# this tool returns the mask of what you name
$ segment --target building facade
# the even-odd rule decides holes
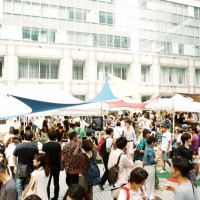
[[[152,92],[144,91],[130,96],[138,102],[147,100],[151,96],[169,88],[172,92],[200,93],[200,1],[190,0],[88,0],[0,0],[0,88],[7,86],[16,86],[20,88],[50,88],[64,91],[82,100],[86,100],[96,96],[102,87],[104,73],[107,72],[122,79],[130,82],[130,87],[137,87],[137,85],[146,85],[153,88]]]

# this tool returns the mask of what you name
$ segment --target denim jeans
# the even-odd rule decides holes
[[[19,179],[17,176],[17,174],[15,178],[16,178],[16,184],[18,195],[18,200],[21,200],[22,191],[26,188],[30,180],[30,177],[26,178]]]
[[[59,178],[60,170],[55,170],[54,172],[53,170],[51,174],[50,172],[49,183],[48,181],[47,192],[49,200],[50,198],[50,187],[52,178],[53,176],[54,184],[54,199],[58,199],[60,187],[59,186]]]

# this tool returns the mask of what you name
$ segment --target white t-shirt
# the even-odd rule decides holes
[[[176,142],[180,144],[178,145],[182,145],[182,141],[181,138],[182,134],[180,134],[182,133],[178,134],[177,141]]]
[[[6,157],[8,161],[8,165],[10,166],[14,166],[13,157],[13,153],[16,146],[14,143],[10,143],[12,144],[9,144],[5,151]]]
[[[47,189],[47,188],[49,177],[46,176],[43,168],[39,168],[39,169],[33,171],[31,175],[36,181],[36,187],[37,195],[43,200],[48,200]]]
[[[136,142],[136,138],[135,131],[132,126],[129,127],[129,131],[125,125],[124,130],[124,134],[127,140],[129,141],[133,141],[135,143]]]
[[[170,146],[169,151],[173,150],[172,149],[172,143],[171,145],[172,138],[171,133],[168,131],[167,131],[163,133],[162,138],[161,150],[163,151],[167,151],[168,145],[169,140],[170,142]]]
[[[114,129],[113,134],[113,138],[117,139],[122,136],[122,128],[120,126],[116,126]]]
[[[106,141],[106,150],[108,148],[112,148],[113,138],[112,140],[111,136],[106,135],[105,137]]]
[[[108,170],[109,169],[114,166],[117,162],[120,155],[121,154],[119,165],[119,169],[118,178],[115,184],[113,184],[117,187],[120,187],[121,185],[126,184],[128,183],[128,179],[129,173],[128,169],[132,169],[134,168],[134,164],[132,160],[128,160],[130,159],[125,155],[123,151],[117,148],[117,149],[111,152],[109,156],[108,166]]]
[[[147,194],[144,187],[142,187],[142,188],[144,192],[144,195],[140,189],[139,188],[137,192],[136,192],[132,190],[129,190],[130,196],[130,200],[143,200],[145,195],[146,197],[147,195]],[[127,196],[127,192],[123,189],[121,189],[117,200],[124,200],[128,199]]]

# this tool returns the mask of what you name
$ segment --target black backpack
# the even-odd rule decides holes
[[[106,138],[104,138],[104,140],[101,146],[100,147],[100,154],[102,157],[106,157],[110,155],[109,154],[107,151],[106,146],[106,142],[107,138],[110,138],[108,137]]]
[[[90,160],[86,154],[83,154],[89,163],[89,167],[84,177],[85,181],[86,182],[88,186],[94,186],[99,184],[101,180],[100,173],[100,171],[95,161],[94,160]]]
[[[120,159],[123,153],[119,155],[117,162],[117,164],[116,164],[110,168],[108,175],[108,178],[112,184],[115,184],[116,180],[117,182],[119,171],[119,165]]]

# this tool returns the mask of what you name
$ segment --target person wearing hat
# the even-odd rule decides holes
[[[161,142],[159,149],[159,150],[163,151],[162,152],[161,156],[164,162],[164,166],[163,166],[161,171],[158,173],[166,173],[165,163],[167,162],[167,163],[171,168],[171,162],[169,160],[170,151],[172,150],[172,138],[171,134],[168,129],[169,127],[169,122],[168,120],[164,120],[161,124],[162,139]]]
[[[181,137],[183,134],[188,132],[189,125],[185,124],[184,123],[181,127],[181,133],[178,135],[176,143],[176,148],[177,148],[181,145],[182,145]]]

